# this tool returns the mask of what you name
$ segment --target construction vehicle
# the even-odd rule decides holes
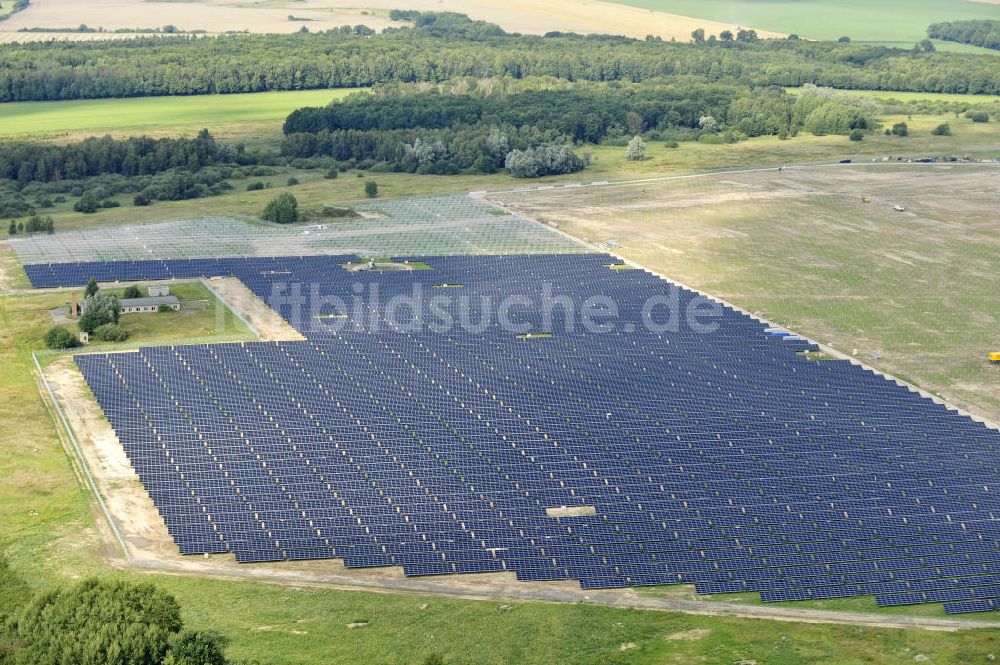
[[[988,357],[990,362],[995,365],[1000,365],[1000,352],[989,353]]]

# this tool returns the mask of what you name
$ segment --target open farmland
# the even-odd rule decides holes
[[[962,0],[880,0],[873,2],[866,0],[808,0],[804,2],[790,2],[747,0],[616,0],[622,4],[661,11],[669,11],[710,20],[765,29],[817,40],[834,40],[846,35],[857,41],[892,44],[906,48],[926,37],[926,29],[931,23],[952,20],[997,18],[1000,14],[1000,6],[991,3]],[[940,46],[948,48],[947,44],[940,42]]]
[[[157,28],[170,23],[186,31],[203,30],[212,33],[243,31],[258,33],[291,33],[305,26],[314,31],[349,25],[364,24],[377,30],[403,24],[387,19],[390,9],[416,9],[426,11],[454,11],[497,24],[509,31],[530,34],[543,34],[550,31],[621,34],[641,38],[650,33],[668,39],[687,40],[691,31],[699,27],[715,32],[735,27],[724,21],[710,21],[665,11],[625,7],[598,0],[583,2],[568,0],[540,3],[523,0],[368,0],[346,5],[336,0],[303,0],[243,2],[236,0],[196,0],[183,3],[183,13],[178,13],[178,3],[169,1],[117,0],[99,0],[82,4],[73,0],[33,0],[30,8],[0,25],[0,41],[37,41],[39,33],[17,33],[18,28],[74,28],[82,23],[112,31],[121,29]],[[101,33],[52,33],[56,39],[96,39],[106,37]],[[301,20],[289,21],[289,14]],[[762,35],[775,34],[759,29]]]
[[[285,117],[294,110],[303,106],[322,106],[353,93],[356,89],[337,89],[216,95],[205,95],[43,102],[23,102],[0,104],[0,137],[35,138],[51,138],[69,134],[76,138],[83,135],[110,133],[116,135],[141,133],[176,136],[195,133],[205,127],[223,137],[236,130],[232,127],[264,129],[268,134],[277,134]]]
[[[678,280],[721,297],[847,353],[857,352],[858,358],[995,420],[1000,420],[1000,373],[986,361],[986,354],[999,346],[1000,303],[990,295],[998,291],[1000,232],[996,216],[1000,172],[993,166],[933,166],[925,168],[871,166],[739,173],[567,190],[504,193],[496,196],[516,211],[556,224],[569,234],[603,244],[613,239],[622,246],[614,251]],[[902,213],[892,210],[897,203],[908,208]]]

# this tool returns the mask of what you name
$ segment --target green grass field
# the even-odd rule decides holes
[[[282,122],[289,113],[304,106],[323,106],[336,99],[342,99],[358,89],[336,89],[218,95],[179,96],[44,102],[21,102],[0,104],[0,137],[47,137],[108,132],[116,134],[133,134],[147,132],[176,135],[195,132],[205,127],[212,128],[232,125],[266,123],[279,131]]]
[[[846,35],[857,41],[885,43],[908,48],[925,37],[927,27],[934,22],[965,19],[995,19],[1000,17],[1000,6],[963,0],[724,0],[614,0],[623,4],[669,12],[789,34],[794,33],[808,39],[833,40]],[[950,44],[939,42],[940,47],[949,49]],[[962,50],[988,51],[971,47]]]
[[[1000,95],[987,95],[944,93],[895,91],[865,90],[855,90],[844,90],[854,96],[878,100],[893,100],[903,102],[938,102],[973,105],[1000,104]],[[785,88],[791,94],[797,94],[800,88]]]

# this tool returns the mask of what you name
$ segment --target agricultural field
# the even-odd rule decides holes
[[[103,0],[82,5],[72,0],[34,0],[28,10],[0,26],[0,41],[36,41],[39,33],[17,33],[18,28],[74,28],[82,23],[112,32],[117,29],[157,28],[170,23],[185,31],[277,33],[297,32],[303,25],[314,32],[346,25],[364,24],[377,30],[403,24],[389,20],[388,15],[391,9],[414,9],[426,11],[454,11],[497,24],[509,31],[530,34],[543,34],[550,31],[621,34],[641,38],[650,33],[668,39],[686,40],[697,26],[716,32],[734,27],[731,23],[687,16],[682,12],[624,7],[600,0],[582,3],[571,0],[558,0],[543,4],[522,0],[503,2],[496,0],[365,0],[349,7],[335,0],[273,0],[249,2],[235,2],[231,0],[195,0],[184,3],[183,18],[178,18],[177,3],[171,1]],[[107,33],[50,33],[60,39],[103,39]],[[757,25],[762,35],[774,34]]]
[[[356,89],[288,91],[223,95],[205,95],[43,102],[23,102],[0,104],[0,138],[75,140],[90,135],[110,134],[117,136],[143,134],[159,136],[182,136],[195,134],[203,128],[208,128],[220,138],[250,137],[263,131],[274,136],[280,134],[281,123],[295,109],[305,106],[321,106],[354,93]]]
[[[622,4],[660,11],[668,11],[715,21],[770,30],[817,40],[835,40],[842,36],[849,36],[852,40],[898,46],[907,48],[926,37],[927,27],[934,22],[968,19],[995,19],[1000,17],[1000,6],[994,3],[965,0],[881,0],[874,2],[863,0],[809,0],[801,2],[738,0],[618,0]],[[938,48],[949,49],[949,44],[939,41]],[[974,49],[982,53],[986,49]]]
[[[512,209],[557,226],[571,235],[602,244],[614,239],[621,255],[697,289],[711,293],[921,387],[996,422],[1000,420],[1000,375],[985,357],[999,345],[1000,304],[989,296],[998,289],[1000,233],[995,214],[1000,170],[994,166],[928,166],[924,168],[872,165],[726,174],[544,192],[509,192],[498,196]]]

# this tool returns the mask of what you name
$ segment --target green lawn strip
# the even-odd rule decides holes
[[[0,137],[56,137],[62,134],[98,133],[107,132],[137,134],[149,129],[154,132],[193,133],[203,128],[240,123],[272,122],[278,132],[281,124],[292,111],[305,106],[324,106],[361,89],[326,89],[321,90],[289,91],[219,95],[202,95],[38,102],[17,102],[0,104]]]

